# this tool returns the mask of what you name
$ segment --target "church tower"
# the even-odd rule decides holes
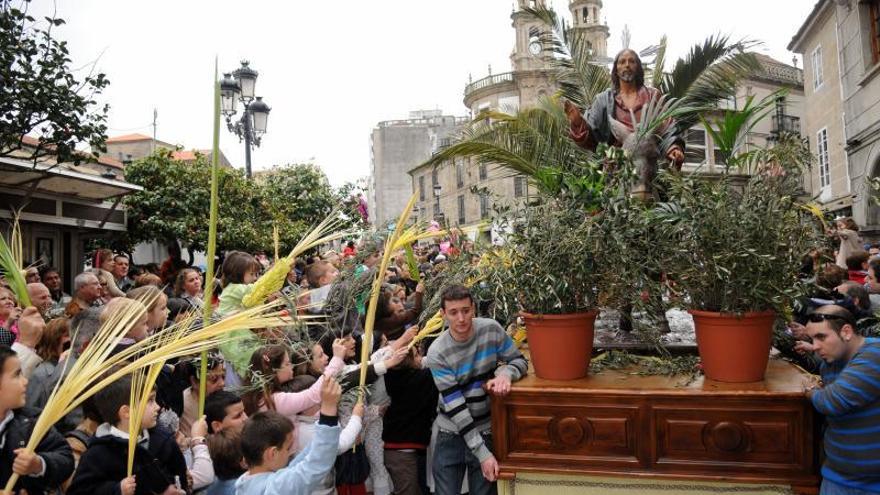
[[[512,26],[515,31],[515,44],[511,56],[511,63],[513,71],[521,71],[538,70],[546,68],[546,60],[550,55],[548,50],[544,50],[540,42],[540,34],[548,30],[548,26],[522,10],[526,8],[545,7],[545,0],[517,0],[519,8],[511,14]]]
[[[610,35],[609,27],[605,23],[601,21],[602,0],[570,0],[569,4],[569,8],[572,15],[572,29],[583,33],[592,48],[596,62],[605,64],[611,62],[607,52],[607,41]]]

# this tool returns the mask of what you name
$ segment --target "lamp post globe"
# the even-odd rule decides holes
[[[258,72],[250,68],[248,60],[242,60],[240,69],[235,70],[233,74],[240,86],[241,94],[241,98],[247,102],[253,99],[255,95],[255,86],[258,75]]]
[[[236,114],[236,106],[241,93],[241,90],[238,82],[234,79],[230,73],[226,73],[220,83],[221,99],[221,110],[224,115],[230,116]]]
[[[256,100],[249,105],[249,111],[253,117],[253,130],[257,133],[261,134],[266,132],[268,115],[271,110],[268,104],[262,101],[262,97],[256,97]]]

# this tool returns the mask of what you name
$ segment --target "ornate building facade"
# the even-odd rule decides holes
[[[509,170],[495,166],[478,166],[466,160],[455,160],[437,167],[419,166],[410,171],[413,190],[419,193],[417,212],[420,220],[441,219],[450,225],[471,226],[479,223],[490,216],[491,195],[513,202],[525,200],[529,194],[529,184],[525,177],[513,174]],[[517,8],[511,14],[512,27],[515,34],[514,46],[510,56],[511,71],[491,75],[466,84],[462,101],[473,117],[484,111],[495,110],[511,113],[522,107],[532,106],[543,96],[552,94],[556,88],[550,77],[549,63],[553,55],[540,44],[539,35],[550,28],[526,12],[527,8],[543,5],[543,0],[518,0]],[[602,0],[570,0],[569,7],[572,19],[571,27],[584,32],[593,49],[597,62],[606,63],[610,61],[607,54],[608,25],[601,21]],[[484,229],[483,236],[488,240],[491,235],[489,229]]]

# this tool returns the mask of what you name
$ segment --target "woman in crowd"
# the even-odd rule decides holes
[[[185,268],[179,272],[175,282],[174,291],[174,296],[187,302],[192,310],[201,310],[204,303],[202,297],[202,278],[200,273],[196,270],[192,268]]]
[[[54,387],[61,375],[60,366],[64,366],[62,357],[66,355],[71,343],[70,336],[70,320],[64,317],[51,320],[46,326],[35,350],[43,361],[37,366],[28,381],[26,405],[38,408],[42,408],[46,403]]]

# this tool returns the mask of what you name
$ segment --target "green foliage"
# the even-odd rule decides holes
[[[191,250],[204,250],[207,246],[211,168],[205,156],[199,155],[195,161],[185,163],[172,158],[170,150],[161,150],[126,167],[125,178],[128,182],[142,186],[145,190],[125,197],[128,219],[128,240],[130,244],[155,240],[166,242],[176,239]],[[240,249],[252,250],[271,249],[270,219],[264,216],[259,189],[238,170],[220,167],[219,172],[219,207],[217,245],[220,250]]]
[[[717,180],[667,174],[672,201],[658,205],[654,211],[663,247],[672,251],[665,257],[665,267],[674,278],[675,286],[685,294],[684,305],[690,309],[735,313],[774,309],[783,314],[793,298],[803,291],[797,272],[803,256],[818,243],[819,234],[809,213],[800,207],[796,199],[800,186],[798,176],[791,174],[773,176],[763,173],[753,176],[742,185],[726,175]]]
[[[360,178],[353,182],[351,181],[345,183],[340,187],[334,191],[335,200],[337,204],[341,206],[341,215],[347,219],[350,227],[359,228],[367,228],[369,223],[358,213],[359,199],[362,192],[366,190],[366,178]]]
[[[260,181],[247,181],[241,170],[219,167],[219,207],[217,245],[219,250],[273,251],[272,227],[277,225],[280,235],[282,252],[289,251],[304,234],[330,214],[337,200],[323,173],[315,165],[291,165],[275,168],[263,175]],[[191,250],[204,250],[207,246],[211,167],[205,156],[198,156],[194,162],[175,161],[168,150],[159,151],[126,167],[125,180],[144,187],[144,191],[127,196],[128,232],[124,243],[130,246],[142,241],[158,240],[164,242],[176,239]]]
[[[743,51],[755,43],[742,41],[731,44],[728,36],[716,35],[707,38],[700,44],[694,45],[686,56],[676,61],[671,72],[664,74],[662,82],[658,88],[664,94],[681,101],[681,106],[704,110],[716,107],[718,102],[735,94],[737,87],[744,78],[764,71],[754,54]],[[678,117],[679,129],[688,129],[698,121],[699,111]],[[662,66],[654,69],[662,71]]]
[[[16,4],[4,0],[0,6],[0,156],[21,155],[21,150],[26,150],[27,158],[34,161],[49,154],[57,156],[59,162],[79,163],[84,157],[75,151],[78,144],[89,144],[93,151],[105,150],[107,105],[96,110],[95,96],[101,93],[109,83],[103,73],[89,73],[80,80],[75,77],[70,67],[69,51],[66,42],[55,39],[52,29],[65,23],[63,19],[50,17],[38,20],[27,13],[28,0]],[[38,143],[35,148],[22,148],[22,140],[25,135],[37,136]]]
[[[436,154],[426,163],[431,166],[438,165],[455,158],[470,158],[479,163],[500,164],[513,171],[530,177],[541,192],[549,196],[576,198],[587,204],[596,205],[604,179],[593,153],[580,147],[568,137],[569,124],[561,107],[555,99],[543,98],[536,108],[524,109],[512,115],[501,112],[484,113],[463,131],[463,139]],[[484,119],[492,119],[490,124]]]
[[[718,149],[723,162],[727,168],[744,169],[750,162],[758,150],[745,150],[750,134],[754,127],[772,112],[777,99],[785,97],[787,90],[780,90],[770,94],[754,105],[754,96],[748,96],[742,108],[735,111],[725,111],[720,119],[710,123],[703,115],[700,119]]]
[[[506,237],[510,259],[506,272],[510,287],[514,288],[516,301],[524,311],[537,314],[561,314],[582,312],[597,307],[598,288],[602,285],[596,255],[601,251],[601,240],[598,235],[599,231],[594,218],[576,204],[547,198],[543,203],[531,205],[516,212],[516,217],[510,220],[509,233]]]
[[[696,379],[701,373],[698,356],[690,355],[661,357],[653,356],[646,356],[630,353],[626,351],[611,350],[602,353],[591,360],[590,367],[590,374],[597,374],[607,370],[620,371],[635,375],[659,375],[672,377],[677,376],[682,376],[686,378],[686,384]]]
[[[260,177],[261,194],[267,212],[270,216],[271,222],[278,226],[281,248],[281,252],[288,252],[304,234],[330,214],[337,202],[336,198],[324,173],[315,164],[293,164],[280,167],[275,167]]]

